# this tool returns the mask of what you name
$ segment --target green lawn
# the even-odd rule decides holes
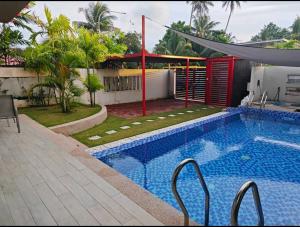
[[[218,112],[222,110],[221,108],[209,108],[204,105],[198,105],[185,109],[185,108],[159,114],[155,114],[143,117],[139,117],[131,119],[127,119],[114,116],[108,116],[105,122],[92,128],[76,134],[72,135],[72,137],[85,144],[90,147],[91,147],[107,143],[121,139],[133,136],[158,129],[190,120],[205,116]],[[97,135],[103,137],[94,141],[87,139],[90,137]],[[104,133],[111,130],[115,130],[117,133],[109,135]],[[132,128],[126,129],[121,129],[120,126],[129,126]],[[137,121],[143,124],[137,125],[130,124]],[[149,119],[153,119],[155,121],[151,122],[145,121]],[[166,117],[165,119],[157,119],[161,116]],[[177,115],[175,117],[167,116],[171,114]],[[185,112],[189,110],[195,111],[191,113]],[[182,115],[178,115],[180,112],[185,113]],[[208,109],[201,109],[205,107]]]
[[[25,114],[27,115],[34,120],[47,127],[49,127],[66,123],[85,118],[94,114],[95,114],[101,110],[101,106],[91,107],[90,106],[76,103],[72,109],[73,110],[69,113],[62,113],[59,105],[50,106],[44,107],[32,107],[20,108],[18,109],[19,113]]]

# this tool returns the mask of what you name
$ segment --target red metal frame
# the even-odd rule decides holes
[[[231,106],[232,102],[232,91],[233,87],[234,71],[234,65],[236,57],[230,56],[223,56],[225,57],[212,58],[208,58],[206,61],[206,90],[205,103],[208,105],[212,104],[211,103],[211,94],[212,74],[212,65],[216,62],[228,62],[228,70],[227,75],[228,73],[227,84],[227,89],[226,102],[226,106]]]
[[[205,104],[210,105],[211,103],[211,75],[212,77],[211,72],[211,66],[212,64],[211,59],[207,59],[206,62],[206,78],[205,95]]]
[[[234,57],[231,57],[228,62],[228,75],[227,92],[227,106],[231,106],[232,102],[232,90],[233,86],[234,70],[234,64],[235,60]]]
[[[188,80],[189,82],[189,59],[186,59],[186,87],[185,102],[185,107],[188,107],[188,92],[189,88],[188,90],[189,85]]]
[[[142,19],[142,48],[141,52],[142,62],[142,112],[144,117],[146,114],[146,74],[145,69],[146,67],[145,62],[146,58],[145,53],[145,17],[143,14]]]

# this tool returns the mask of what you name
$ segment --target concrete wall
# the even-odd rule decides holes
[[[37,82],[37,78],[34,72],[30,72],[26,71],[22,68],[12,67],[0,67],[0,94],[11,94],[17,97],[27,96],[28,89]],[[170,72],[166,69],[148,69],[146,72],[146,94],[147,100],[150,100],[168,97],[169,94],[173,94],[174,87],[173,86],[173,80],[174,74],[172,70]],[[120,91],[106,92],[102,90],[96,93],[96,103],[98,104],[105,105],[140,101],[142,96],[142,90],[124,91]],[[94,71],[99,77],[101,82],[103,83],[103,77],[126,76],[141,76],[141,69],[122,69],[118,70],[102,69],[98,69]],[[82,83],[86,77],[86,69],[77,69],[80,73],[80,79],[76,80],[76,84],[81,87],[84,87]],[[78,99],[83,103],[89,103],[89,96],[87,92]]]
[[[267,91],[269,99],[273,100],[276,94],[278,86],[280,88],[280,101],[291,102],[300,102],[300,96],[294,96],[286,95],[286,87],[300,87],[300,84],[288,84],[287,81],[288,80],[287,75],[290,74],[300,74],[300,67],[296,67],[274,66],[257,66],[253,67],[252,66],[251,81],[249,84],[248,91],[255,91],[255,100],[259,100],[260,92],[257,86],[257,80],[260,80],[261,88],[261,93]]]

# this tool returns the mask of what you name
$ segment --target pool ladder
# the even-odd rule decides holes
[[[267,93],[265,90],[262,96],[260,104],[260,108],[265,108],[265,106],[267,99]]]
[[[181,162],[176,168],[173,174],[172,179],[172,191],[176,200],[180,207],[184,215],[184,226],[189,226],[189,215],[187,210],[178,192],[177,187],[177,183],[178,177],[182,169],[188,164],[192,164],[198,176],[201,185],[204,191],[205,195],[205,204],[204,221],[204,225],[207,226],[209,225],[209,207],[210,195],[206,184],[198,164],[194,159],[189,158]],[[252,193],[254,200],[258,217],[258,226],[264,226],[264,217],[260,199],[258,188],[255,182],[251,181],[246,181],[248,182],[244,183],[236,195],[232,205],[231,212],[231,226],[238,226],[238,216],[241,203],[247,191],[252,187]]]

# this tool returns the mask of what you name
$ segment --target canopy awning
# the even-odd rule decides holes
[[[207,58],[197,57],[183,56],[167,55],[155,54],[151,53],[147,53],[145,54],[146,62],[149,63],[181,63],[185,64],[187,60],[187,59],[191,62],[196,62],[205,61],[206,59]],[[114,56],[107,59],[108,63],[109,61],[126,62],[141,62],[142,58],[142,54],[141,53],[138,53],[134,54],[130,54],[119,56]]]
[[[300,67],[300,49],[287,49],[267,48],[253,47],[245,46],[234,44],[229,44],[218,42],[213,41],[206,39],[201,38],[181,32],[168,27],[170,29],[176,33],[191,41],[200,45],[214,50],[225,54],[239,57],[243,59],[247,59],[255,62],[274,65],[283,66],[293,66]]]

